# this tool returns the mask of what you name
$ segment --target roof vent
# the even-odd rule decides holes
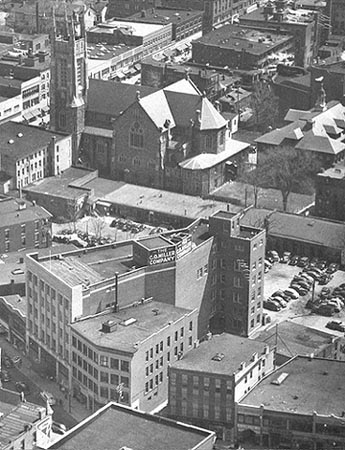
[[[127,327],[128,326],[129,326],[135,323],[136,321],[137,323],[137,319],[133,318],[128,318],[130,319],[127,319],[121,322],[120,324]]]
[[[215,355],[211,358],[213,361],[217,361],[218,362],[222,361],[225,355],[222,353],[216,353],[216,355]]]
[[[281,385],[285,380],[288,376],[289,374],[285,372],[283,372],[276,377],[276,378],[271,381],[271,384],[277,385]]]
[[[117,326],[117,323],[113,320],[109,320],[103,323],[102,322],[102,327],[101,331],[105,333],[110,333],[116,330]]]
[[[23,138],[23,133],[19,132],[17,135],[17,137],[21,138],[22,136]]]
[[[8,143],[10,144],[14,144],[14,140],[13,139],[9,139]]]
[[[154,308],[153,310],[152,308],[152,311],[156,317],[159,313],[159,309],[158,308]]]

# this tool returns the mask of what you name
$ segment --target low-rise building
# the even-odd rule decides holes
[[[316,180],[315,205],[315,209],[314,214],[319,217],[323,217],[327,219],[345,221],[345,167],[341,165],[337,165],[322,172],[317,175]]]
[[[75,322],[71,325],[72,351],[72,387],[74,395],[84,396],[88,408],[92,410],[113,400],[143,411],[152,411],[165,405],[168,394],[168,366],[193,348],[194,344],[197,339],[197,310],[188,310],[161,303],[144,300],[142,304],[126,309]]]
[[[344,446],[345,435],[343,379],[345,372],[345,361],[300,356],[296,356],[271,374],[267,376],[242,399],[236,406],[236,423],[237,439],[240,443],[244,442],[270,448],[294,448],[325,449]]]
[[[213,335],[207,340],[203,341],[198,347],[192,350],[180,360],[172,362],[169,372],[169,389],[168,412],[170,417],[177,418],[219,431],[222,436],[230,433],[234,425],[235,405],[245,394],[255,387],[258,382],[272,371],[274,367],[274,351],[262,342],[229,334]]]
[[[0,445],[3,450],[21,449],[30,449],[35,447],[44,448],[48,448],[52,440],[52,434],[51,430],[52,422],[52,412],[51,408],[40,406],[26,401],[25,399],[21,400],[20,394],[0,387],[1,426],[0,441]]]
[[[293,254],[298,255],[304,255],[310,257],[316,257],[343,264],[345,263],[343,254],[344,242],[344,223],[320,218],[289,213],[280,212],[264,209],[249,208],[245,213],[242,219],[242,223],[251,226],[261,226],[266,228],[267,234],[267,250],[277,250],[281,254],[285,251],[289,251]]]
[[[202,31],[203,11],[196,11],[184,9],[167,8],[159,7],[157,8],[152,8],[147,10],[143,10],[139,13],[134,14],[126,20],[146,23],[165,24],[172,23],[172,40],[179,41]]]
[[[260,332],[256,337],[257,340],[264,342],[271,347],[275,347],[275,361],[277,366],[280,366],[296,355],[307,356],[313,356],[323,358],[345,360],[345,341],[342,337],[333,335],[327,332],[314,328],[309,327],[289,321],[283,321],[275,326]]]
[[[20,123],[11,121],[0,125],[0,170],[12,178],[11,185],[11,189],[20,189],[32,183],[40,180],[48,176],[53,176],[59,174],[71,166],[72,162],[71,136]]]
[[[192,42],[192,56],[193,62],[201,64],[208,64],[222,67],[227,66],[234,69],[247,70],[263,68],[269,64],[269,58],[273,53],[284,52],[289,52],[293,46],[293,36],[273,31],[268,34],[263,30],[232,24],[234,25],[225,25],[215,30]]]
[[[163,445],[165,450],[212,450],[216,438],[214,432],[164,418],[132,409],[112,401],[69,431],[69,432],[48,449],[72,450],[84,450],[86,440],[90,447],[100,450],[105,450],[111,447],[123,449],[161,450]]]
[[[314,107],[308,111],[302,110],[290,109],[285,117],[285,121],[289,122],[288,125],[278,128],[263,135],[255,140],[258,148],[258,160],[260,164],[260,151],[272,151],[280,146],[289,147],[306,154],[310,154],[318,160],[323,168],[327,169],[336,163],[343,161],[345,157],[345,146],[344,142],[345,130],[345,123],[343,119],[345,108],[339,101],[331,101],[326,104],[326,93],[321,85],[321,93],[319,98]]]
[[[0,214],[2,218],[0,226],[0,253],[4,253],[33,248],[42,248],[50,246],[51,240],[51,224],[50,222],[51,214],[42,207],[20,199],[15,199],[8,197],[3,197],[0,201]]]

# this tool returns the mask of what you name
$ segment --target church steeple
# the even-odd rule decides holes
[[[72,160],[75,165],[78,161],[78,157],[81,137],[84,128],[86,103],[88,86],[87,65],[86,67],[87,55],[86,35],[84,23],[84,12],[80,15],[74,13],[69,15],[65,7],[65,17],[64,24],[61,30],[57,30],[55,18],[55,12],[53,17],[52,50],[51,79],[51,127],[53,130],[68,133],[72,135]]]

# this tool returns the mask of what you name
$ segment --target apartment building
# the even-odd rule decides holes
[[[0,169],[12,179],[11,184],[11,189],[19,189],[48,176],[52,176],[57,175],[71,166],[72,162],[71,141],[71,136],[50,131],[40,128],[20,123],[10,121],[0,125]]]
[[[212,335],[180,360],[172,362],[169,372],[169,392],[168,409],[170,417],[182,419],[200,426],[217,430],[225,438],[226,433],[230,433],[234,425],[235,404],[260,381],[263,377],[271,372],[274,367],[274,350],[269,348],[265,343],[229,334]]]

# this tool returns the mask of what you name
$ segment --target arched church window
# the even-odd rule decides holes
[[[130,131],[130,146],[139,148],[143,148],[144,144],[144,132],[139,123],[137,121],[131,126]]]

